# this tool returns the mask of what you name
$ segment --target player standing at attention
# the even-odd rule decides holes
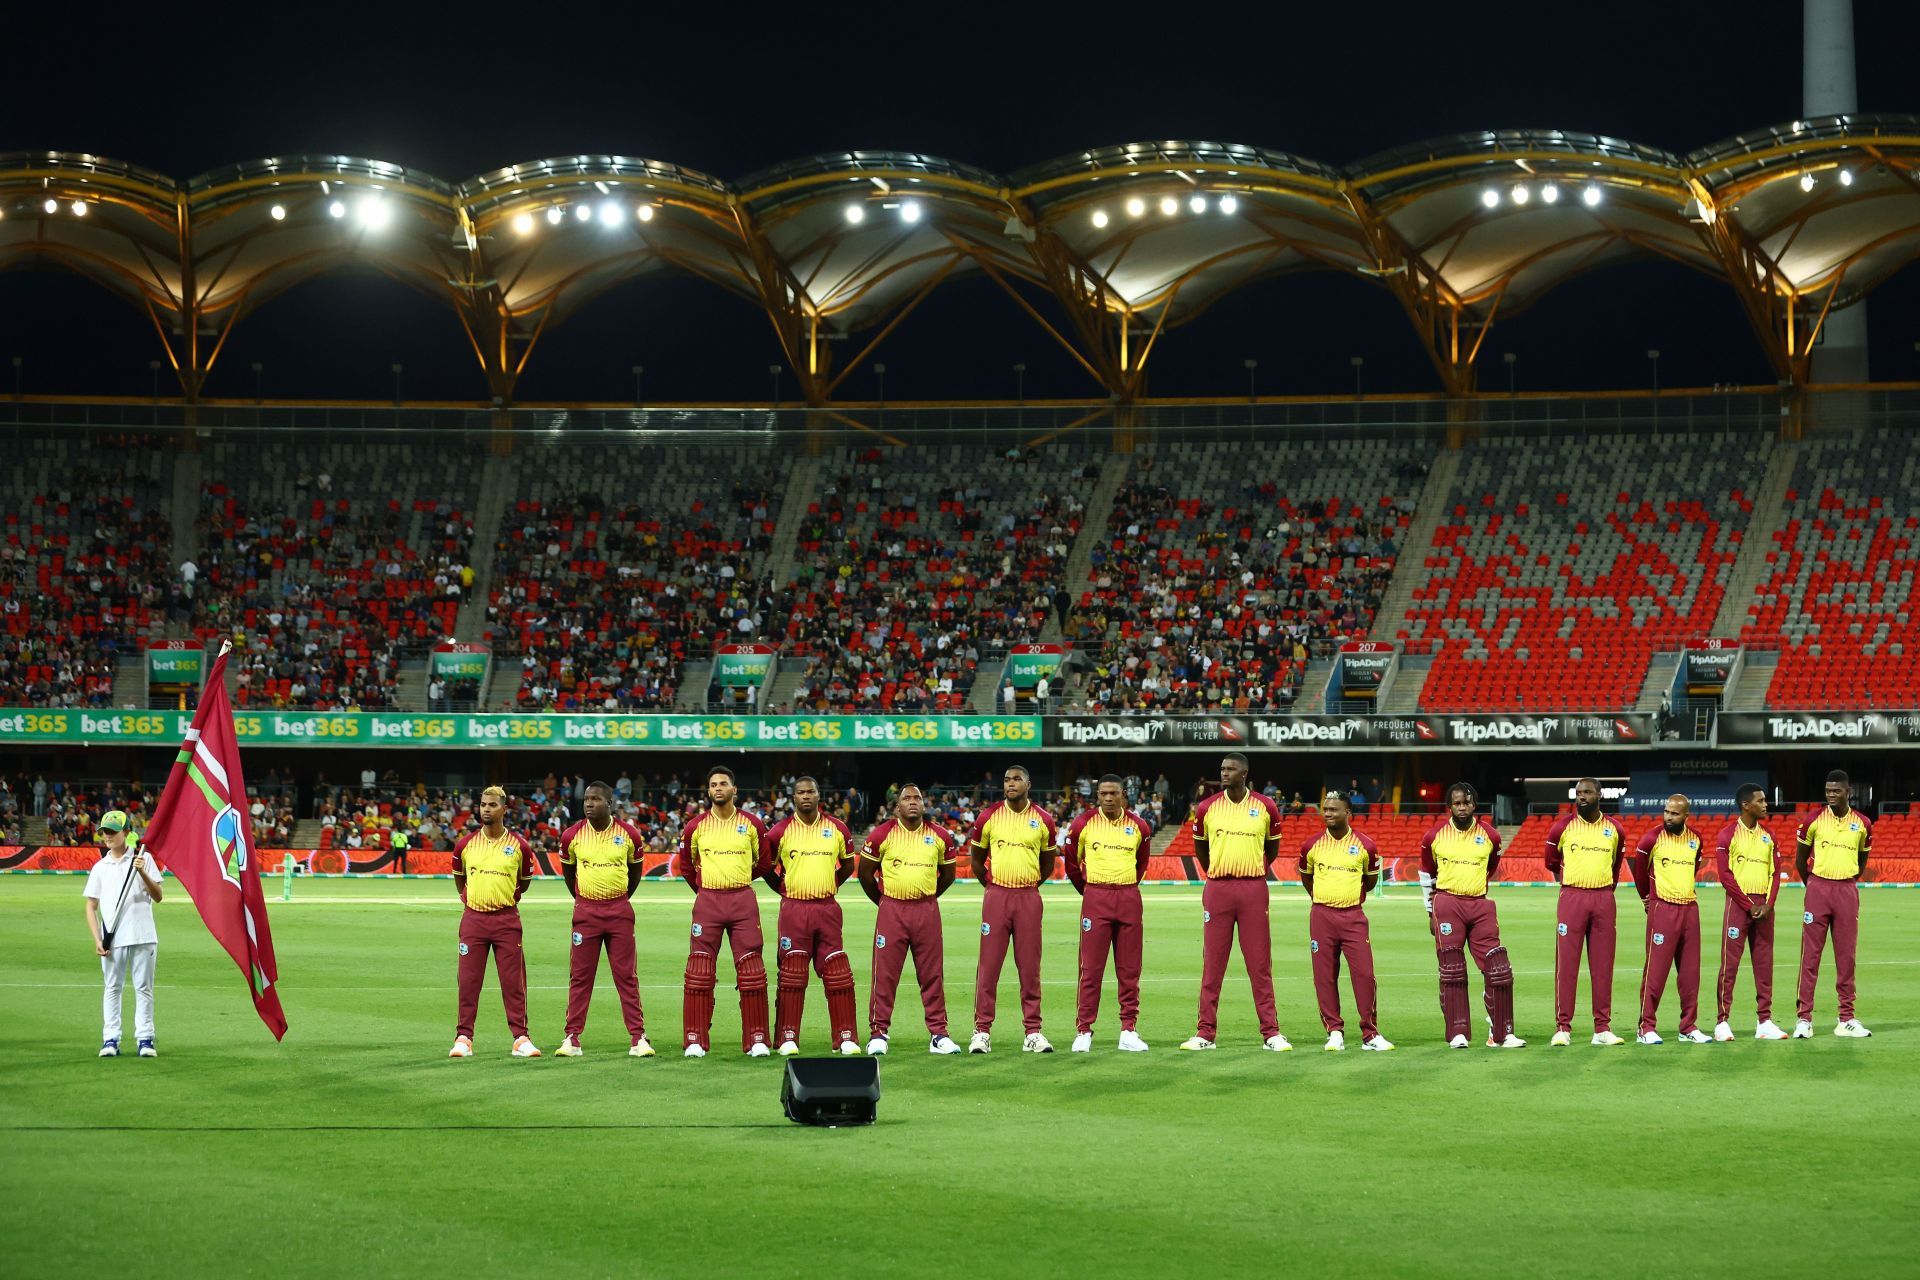
[[[1500,838],[1489,822],[1475,816],[1477,793],[1469,783],[1459,782],[1448,790],[1449,816],[1425,835],[1421,847],[1421,883],[1437,948],[1441,1005],[1449,1048],[1468,1048],[1468,985],[1465,958],[1470,951],[1483,977],[1483,1000],[1490,1023],[1488,1047],[1513,1049],[1527,1044],[1514,1031],[1513,971],[1508,953],[1500,941],[1497,911],[1488,894],[1488,883],[1499,864]]]
[[[1071,823],[1062,840],[1067,876],[1082,896],[1076,1036],[1070,1049],[1077,1053],[1090,1052],[1108,953],[1113,954],[1121,1024],[1118,1049],[1132,1052],[1147,1052],[1150,1046],[1136,1033],[1143,948],[1143,912],[1139,884],[1147,865],[1152,829],[1139,815],[1127,809],[1124,780],[1116,774],[1103,775],[1096,786],[1096,807],[1083,813]]]
[[[630,1038],[629,1057],[654,1057],[654,1051],[644,1034],[644,1018],[636,974],[635,916],[630,899],[642,877],[641,838],[633,827],[612,817],[612,787],[598,780],[587,786],[582,803],[583,819],[562,834],[560,856],[563,877],[574,902],[571,927],[570,974],[564,1041],[555,1052],[558,1056],[581,1057],[579,1038],[584,1029],[603,945]]]
[[[1831,933],[1835,962],[1839,1020],[1833,1034],[1845,1038],[1868,1038],[1872,1033],[1855,1018],[1855,966],[1859,913],[1858,881],[1867,866],[1872,836],[1872,822],[1850,807],[1851,783],[1845,771],[1830,771],[1825,784],[1826,807],[1812,820],[1803,824],[1797,834],[1796,868],[1806,888],[1794,1039],[1810,1038],[1818,973],[1827,936]]]
[[[692,915],[690,952],[684,976],[683,1014],[685,1057],[706,1057],[714,1011],[717,954],[722,933],[726,935],[734,960],[741,1014],[743,1051],[754,1057],[769,1057],[768,1034],[767,977],[762,956],[763,934],[752,881],[766,869],[762,854],[764,830],[757,818],[736,806],[737,787],[732,770],[720,765],[710,769],[706,782],[710,808],[683,826],[679,869],[696,894]]]
[[[908,952],[912,953],[930,1040],[929,1053],[942,1056],[960,1053],[960,1047],[949,1037],[943,989],[943,935],[938,900],[956,879],[959,836],[924,818],[924,795],[916,783],[902,783],[895,796],[894,818],[881,822],[868,836],[862,848],[858,871],[862,888],[878,908],[874,936],[867,1052],[877,1056],[887,1054],[890,1023],[895,996]]]
[[[505,828],[507,797],[502,787],[488,786],[482,793],[478,808],[481,827],[462,836],[453,850],[454,882],[465,908],[459,927],[457,1030],[449,1058],[472,1057],[472,1038],[488,951],[492,952],[509,1030],[514,1037],[511,1054],[522,1059],[542,1056],[528,1035],[526,980],[521,921],[517,905],[533,876],[533,855],[524,837]]]
[[[1291,1043],[1279,1032],[1273,983],[1267,869],[1279,853],[1280,808],[1269,798],[1249,788],[1247,757],[1237,752],[1223,757],[1220,767],[1222,790],[1206,797],[1193,809],[1192,829],[1197,859],[1208,878],[1203,890],[1203,970],[1195,1035],[1178,1046],[1187,1051],[1214,1050],[1220,990],[1237,932],[1266,1051],[1291,1052]]]
[[[1646,964],[1643,973],[1638,1043],[1657,1046],[1663,1042],[1656,1029],[1657,1011],[1670,969],[1675,969],[1681,1004],[1679,1040],[1689,1043],[1707,1043],[1711,1040],[1697,1026],[1700,959],[1700,930],[1696,888],[1697,873],[1704,857],[1702,841],[1689,825],[1690,803],[1686,796],[1675,794],[1665,804],[1662,825],[1649,830],[1638,843],[1632,868],[1635,884],[1647,914]]]
[[[1759,1023],[1754,1033],[1757,1040],[1783,1040],[1787,1035],[1771,1019],[1775,908],[1779,882],[1776,845],[1762,824],[1769,813],[1764,787],[1746,782],[1736,792],[1739,815],[1719,832],[1715,845],[1718,878],[1725,892],[1722,951],[1718,980],[1718,1018],[1713,1039],[1723,1042],[1735,1039],[1729,1020],[1743,950],[1750,946]]]
[[[1613,976],[1617,938],[1616,888],[1624,852],[1624,837],[1619,827],[1601,811],[1601,792],[1596,779],[1579,778],[1574,790],[1575,812],[1554,822],[1546,839],[1545,865],[1559,884],[1555,979],[1556,1029],[1549,1045],[1567,1048],[1571,1042],[1571,1024],[1576,1004],[1579,967],[1583,945],[1588,959],[1595,1046],[1615,1046],[1625,1042],[1610,1029]]]
[[[1019,979],[1025,1035],[1023,1052],[1051,1053],[1054,1049],[1042,1032],[1042,991],[1040,971],[1043,909],[1039,885],[1053,873],[1057,827],[1054,817],[1030,799],[1031,782],[1025,767],[1009,766],[1003,778],[1004,800],[985,807],[968,836],[973,875],[985,886],[980,947],[976,973],[975,1030],[967,1050],[971,1053],[989,1053],[999,977],[1011,942]]]
[[[89,932],[103,971],[103,1036],[99,1057],[118,1057],[121,1034],[124,985],[130,976],[135,990],[135,1019],[138,1057],[156,1058],[154,981],[157,953],[157,936],[152,907],[163,899],[162,879],[145,852],[130,851],[127,835],[129,816],[124,810],[112,810],[102,815],[95,838],[106,846],[102,856],[89,871],[83,893]],[[114,914],[109,921],[102,912]]]
[[[801,776],[792,785],[793,814],[774,824],[764,835],[762,860],[767,883],[781,895],[777,926],[779,951],[776,1011],[777,1052],[786,1057],[801,1052],[798,1041],[811,964],[820,975],[825,986],[832,1040],[841,1055],[858,1054],[854,979],[844,947],[842,913],[836,897],[838,888],[855,870],[857,855],[849,829],[836,818],[821,812],[818,782],[810,776]]]
[[[1369,836],[1351,829],[1350,801],[1331,790],[1320,805],[1325,830],[1307,839],[1299,851],[1299,873],[1311,903],[1309,925],[1312,970],[1319,1009],[1328,1035],[1326,1051],[1342,1051],[1346,1048],[1338,982],[1342,958],[1348,962],[1364,1051],[1391,1051],[1395,1046],[1378,1032],[1377,993],[1368,921],[1363,909],[1364,899],[1377,883],[1382,868],[1377,845]]]

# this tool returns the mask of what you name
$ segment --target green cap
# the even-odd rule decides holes
[[[126,812],[119,810],[112,810],[102,815],[96,830],[101,833],[123,832],[128,828],[129,818]]]

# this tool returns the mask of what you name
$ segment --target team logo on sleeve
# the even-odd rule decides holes
[[[1727,937],[1731,940],[1738,940],[1740,936],[1740,929],[1736,926],[1728,926],[1726,930]]]
[[[583,936],[581,932],[577,931],[573,931],[571,935],[572,946],[581,946],[583,942]]]
[[[1557,931],[1558,935],[1564,937],[1569,935],[1569,926],[1563,922],[1557,925]]]

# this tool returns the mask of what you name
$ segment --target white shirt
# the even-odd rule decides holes
[[[97,902],[104,927],[112,930],[114,947],[157,943],[151,893],[144,879],[133,868],[133,857],[131,851],[118,858],[105,853],[88,873],[84,896]],[[129,876],[132,880],[117,919],[113,915]],[[149,868],[157,879],[159,874],[149,859]]]

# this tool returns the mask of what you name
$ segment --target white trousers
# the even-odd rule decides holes
[[[104,981],[103,1016],[103,1040],[117,1040],[121,1037],[123,986],[130,974],[136,997],[135,1030],[137,1039],[153,1039],[155,1035],[154,1008],[154,985],[157,944],[148,943],[113,947],[111,956],[101,958]]]

